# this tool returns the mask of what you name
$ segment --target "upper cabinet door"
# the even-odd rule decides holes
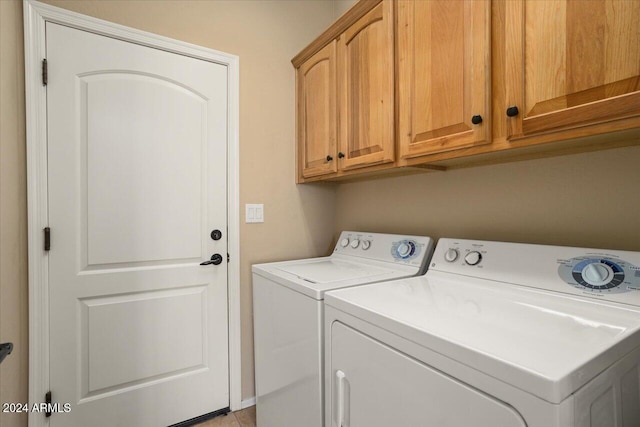
[[[397,2],[398,90],[399,113],[398,118],[400,156],[404,159],[487,143],[491,142],[490,97],[490,70],[491,66],[490,41],[490,2],[485,0],[471,1],[449,0],[401,0]]]
[[[342,169],[355,168],[394,161],[394,88],[393,11],[392,2],[384,0],[356,22],[338,38],[338,52],[340,76],[338,93],[340,101],[340,144],[339,162]]]
[[[568,1],[564,0],[530,1],[515,0],[506,2],[505,28],[506,32],[507,88],[507,104],[518,107],[519,113],[508,119],[508,139],[558,129],[564,129],[636,115],[640,114],[640,2],[625,0]]]
[[[336,77],[336,44],[335,40],[318,52],[301,65],[297,72],[298,132],[298,152],[299,162],[298,179],[333,173],[337,172],[336,149],[337,132]]]

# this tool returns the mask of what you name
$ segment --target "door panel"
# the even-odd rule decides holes
[[[151,261],[165,261],[200,258],[202,250],[203,214],[202,196],[203,156],[207,150],[206,128],[207,100],[178,84],[155,76],[119,72],[93,74],[79,78],[80,90],[80,111],[86,112],[88,119],[81,121],[82,147],[87,152],[80,164],[87,173],[81,175],[81,185],[86,186],[87,226],[88,265]]]
[[[337,321],[331,324],[330,376],[331,380],[330,391],[326,404],[331,406],[331,420],[329,425],[333,427],[410,427],[423,426],[456,427],[466,426],[481,427],[526,427],[524,420],[513,408],[365,335]]]
[[[298,145],[301,167],[301,175],[305,178],[320,175],[333,173],[337,172],[336,149],[337,132],[336,73],[336,42],[333,41],[300,66],[297,72],[298,96]]]
[[[81,339],[81,395],[88,399],[105,392],[122,391],[128,387],[148,384],[150,381],[205,368],[206,356],[206,285],[191,288],[144,292],[131,295],[104,296],[81,299],[80,304],[80,335],[90,339]],[[133,353],[137,355],[139,363],[132,363],[129,356]],[[163,334],[150,334],[146,332],[162,329]]]
[[[364,16],[341,35],[338,41],[338,69],[341,77],[338,91],[340,99],[340,169],[347,169],[394,161],[394,106],[393,15],[392,2],[383,1]]]
[[[50,23],[46,23],[49,82],[47,87],[49,216],[53,244],[49,253],[50,285],[50,381],[54,402],[71,403],[71,413],[52,415],[51,426],[166,426],[229,406],[227,300],[227,265],[199,266],[213,254],[227,252],[227,236],[215,242],[208,235],[213,228],[226,230],[226,123],[227,71],[225,66],[149,48]]]
[[[636,1],[616,0],[591,0],[582,2],[561,0],[527,2],[519,0],[506,3],[505,31],[507,35],[506,58],[508,66],[507,81],[507,99],[509,104],[518,106],[521,115],[509,120],[509,138],[611,120],[640,114],[640,31],[640,3]]]
[[[490,123],[490,69],[491,63],[490,46],[490,2],[449,0],[429,1],[402,0],[397,3],[398,23],[398,73],[399,131],[400,153],[404,159],[487,143],[491,142]],[[480,116],[483,120],[476,125],[471,122],[473,116]]]

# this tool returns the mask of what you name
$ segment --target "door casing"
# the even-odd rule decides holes
[[[228,249],[230,257],[228,269],[229,357],[229,386],[231,410],[241,409],[240,284],[239,253],[239,221],[240,217],[239,192],[239,60],[237,56],[127,27],[44,4],[33,0],[23,0],[25,50],[25,68],[27,152],[28,230],[29,288],[29,404],[44,402],[45,393],[49,391],[49,298],[48,255],[44,250],[44,228],[48,227],[46,87],[42,82],[42,59],[46,58],[45,22],[51,22],[145,46],[225,65],[228,71],[228,86],[227,109],[228,113],[227,162]],[[49,422],[42,413],[29,413],[29,427],[47,426]]]

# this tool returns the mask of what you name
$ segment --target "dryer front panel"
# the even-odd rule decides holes
[[[427,426],[450,427],[470,426],[479,427],[526,427],[524,420],[512,407],[446,375],[390,347],[335,320],[331,325],[330,381],[329,390],[330,419],[325,421],[327,427],[404,427]]]

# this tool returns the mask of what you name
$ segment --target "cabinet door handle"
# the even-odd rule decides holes
[[[329,162],[333,160],[333,157],[329,155],[327,155],[326,158],[327,162]]]
[[[346,376],[344,372],[340,370],[337,370],[335,375],[337,380],[337,427],[344,427],[345,400],[344,385]]]
[[[340,152],[338,154],[338,158],[343,158],[345,157],[344,153]]]
[[[471,120],[472,124],[477,125],[481,123],[482,123],[483,119],[481,115],[474,115]]]
[[[518,115],[519,114],[519,110],[517,106],[513,105],[515,106],[509,106],[506,111],[506,115],[509,117],[514,117]]]

